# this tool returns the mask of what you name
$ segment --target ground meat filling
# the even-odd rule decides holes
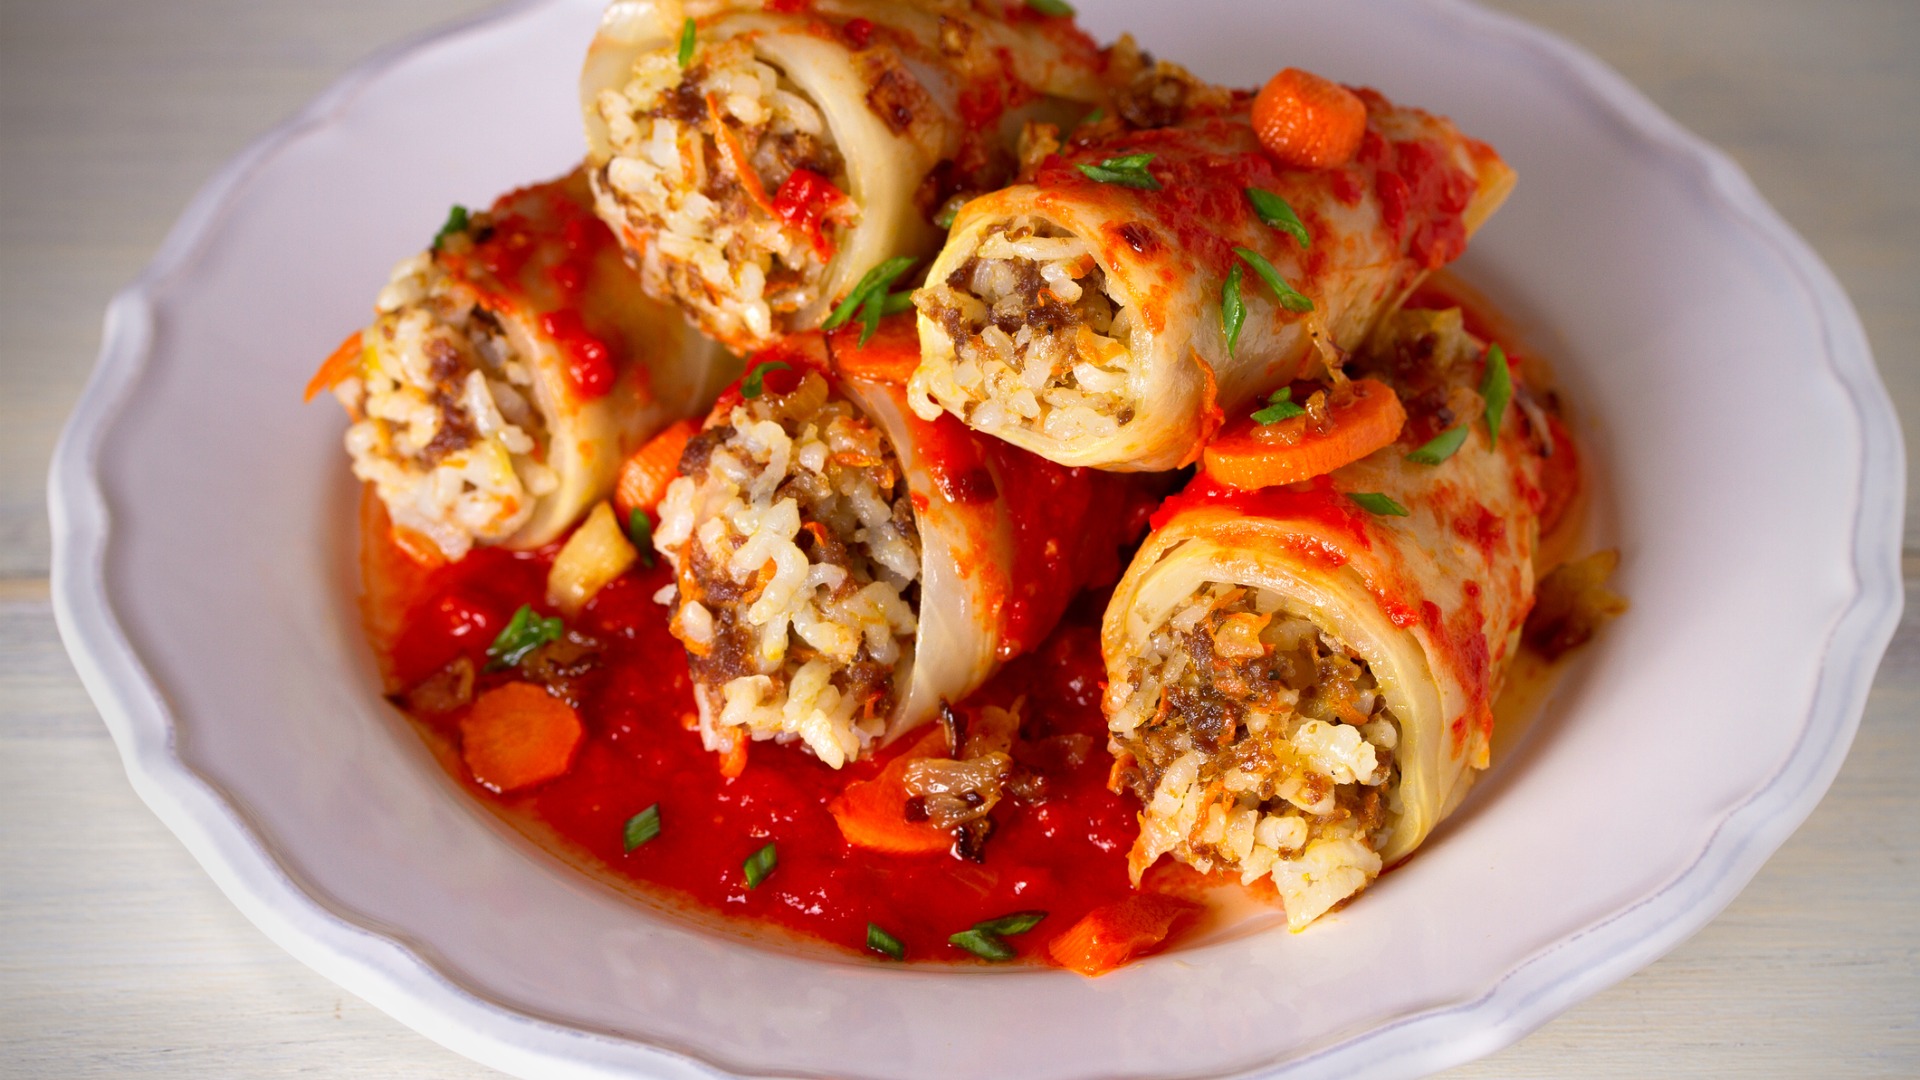
[[[457,285],[427,254],[401,262],[377,300],[377,321],[364,333],[360,370],[334,389],[354,419],[345,438],[356,477],[373,484],[395,524],[427,538],[450,560],[461,559],[474,544],[503,541],[528,521],[539,498],[558,487],[558,477],[543,463],[548,437],[545,420],[532,402],[534,373],[491,312],[475,303],[472,292]]]
[[[936,374],[927,389],[945,405],[961,404],[961,414],[970,426],[990,433],[1021,429],[1063,441],[1108,437],[1132,419],[1137,393],[1128,362],[1134,321],[1132,310],[1108,294],[1105,272],[1098,265],[1087,241],[1037,217],[1023,216],[989,230],[972,256],[942,282],[933,282],[916,293],[917,308],[945,331],[956,350],[951,368]]]
[[[675,565],[677,584],[661,598],[675,607],[672,629],[685,645],[702,699],[702,732],[710,749],[730,752],[741,738],[800,740],[834,768],[856,757],[884,729],[912,663],[920,577],[919,540],[901,467],[885,436],[848,401],[832,396],[822,377],[809,373],[788,393],[766,392],[733,408],[728,419],[691,441],[660,509],[655,545]]]
[[[760,340],[774,333],[782,318],[815,302],[832,248],[830,235],[853,224],[858,208],[838,194],[849,190],[844,162],[821,113],[779,69],[756,57],[749,37],[702,44],[692,65],[682,70],[672,50],[647,55],[636,63],[631,81],[622,89],[602,91],[595,106],[608,131],[613,156],[593,177],[598,211],[630,245],[645,241],[639,260],[646,287],[657,296],[672,297],[693,309],[708,328],[728,341]],[[777,210],[783,185],[802,168],[832,184],[835,190]]]
[[[1366,663],[1329,639],[1308,620],[1285,612],[1275,593],[1216,582],[1202,588],[1154,633],[1128,670],[1129,695],[1109,722],[1123,763],[1120,778],[1146,805],[1130,864],[1136,876],[1164,853],[1207,872],[1217,867],[1238,872],[1245,884],[1270,876],[1286,905],[1289,922],[1296,930],[1366,886],[1382,868],[1378,852],[1395,811],[1399,720],[1387,706]]]

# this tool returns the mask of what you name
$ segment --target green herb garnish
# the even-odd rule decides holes
[[[536,614],[531,606],[523,603],[487,650],[488,661],[487,670],[496,671],[516,666],[529,654],[542,645],[560,638],[566,629],[560,617],[542,617]]]
[[[652,523],[646,509],[637,507],[630,512],[627,528],[628,537],[635,547],[640,565],[644,568],[650,568],[655,564],[652,548]]]
[[[904,945],[900,940],[877,925],[870,922],[867,927],[866,940],[867,949],[897,961],[904,959]]]
[[[1147,165],[1157,156],[1149,152],[1105,159],[1099,165],[1081,164],[1076,167],[1082,174],[1095,181],[1138,189],[1157,191],[1161,189],[1161,184],[1148,172]]]
[[[1291,387],[1283,387],[1269,395],[1267,406],[1252,413],[1251,417],[1257,425],[1265,426],[1305,414],[1305,409],[1291,400]]]
[[[1417,449],[1406,455],[1406,460],[1417,464],[1432,465],[1439,465],[1454,454],[1462,445],[1468,432],[1468,425],[1460,425],[1442,432]]]
[[[1374,492],[1348,493],[1348,498],[1371,514],[1386,516],[1410,516],[1410,511],[1395,500],[1385,494]]]
[[[822,324],[823,329],[832,330],[844,324],[874,296],[884,297],[895,280],[913,265],[915,260],[907,255],[885,261],[868,271]]]
[[[657,803],[639,812],[627,821],[624,830],[624,847],[626,852],[630,852],[660,835],[661,829],[660,807]]]
[[[1017,951],[999,936],[977,930],[969,930],[950,935],[949,942],[985,960],[1001,962],[1013,959],[1017,956]]]
[[[1235,347],[1245,318],[1245,307],[1241,295],[1242,269],[1236,264],[1231,270],[1222,289],[1221,318],[1229,355]]]
[[[1071,17],[1076,14],[1076,10],[1064,0],[1027,0],[1027,7],[1041,14],[1052,17]]]
[[[960,204],[950,203],[936,216],[933,223],[939,228],[945,230],[950,230],[956,219]]]
[[[978,923],[971,929],[1004,937],[1015,935],[1028,931],[1046,918],[1048,913],[1044,911],[1024,911]]]
[[[454,204],[450,209],[446,220],[434,236],[431,247],[433,251],[438,251],[447,239],[466,230],[470,223],[470,213],[463,205]]]
[[[863,327],[860,344],[864,345],[875,331],[882,316],[889,310],[891,285],[917,261],[908,256],[901,256],[883,262],[866,273],[842,302],[835,308],[822,325],[824,330],[832,330],[846,323],[858,311]]]
[[[1283,308],[1295,313],[1311,312],[1314,308],[1313,302],[1288,284],[1268,260],[1257,252],[1245,247],[1235,247],[1233,251],[1259,274],[1276,296]]]
[[[887,315],[893,315],[913,309],[913,293],[909,291],[901,292],[890,293],[886,296],[882,305],[882,314]]]
[[[780,370],[791,370],[791,365],[783,361],[766,361],[753,366],[742,381],[741,390],[742,397],[750,400],[758,397],[765,392],[764,379],[768,372]]]
[[[1490,344],[1487,352],[1485,372],[1480,387],[1480,394],[1485,401],[1485,413],[1491,444],[1497,445],[1502,418],[1512,396],[1511,373],[1505,353],[1498,343]]]
[[[1289,204],[1280,196],[1260,188],[1247,187],[1245,193],[1261,221],[1294,237],[1302,249],[1310,248],[1310,238],[1306,228]]]
[[[969,929],[950,936],[949,942],[984,959],[998,962],[1012,959],[1018,954],[1013,946],[1005,941],[1005,937],[1023,933],[1031,929],[1048,915],[1042,911],[1026,911],[983,921]]]
[[[1081,119],[1079,126],[1091,126],[1099,123],[1106,118],[1106,110],[1102,107],[1097,107]]]
[[[695,20],[691,17],[687,17],[683,22],[679,39],[677,56],[678,64],[681,68],[687,67],[693,56],[696,44],[696,31]]]
[[[773,871],[777,864],[776,844],[770,842],[749,856],[743,863],[743,869],[748,889],[756,889]]]

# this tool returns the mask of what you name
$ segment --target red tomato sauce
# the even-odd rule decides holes
[[[654,894],[767,924],[848,949],[863,950],[869,922],[902,941],[908,960],[966,960],[970,956],[947,939],[979,922],[1025,910],[1048,913],[1035,929],[1007,939],[1024,958],[1044,957],[1047,944],[1093,908],[1131,895],[1125,857],[1137,833],[1134,804],[1108,790],[1098,625],[1105,595],[1083,595],[1052,635],[959,706],[964,711],[1021,700],[1023,725],[1012,756],[1044,777],[1044,792],[1031,803],[1008,797],[992,811],[996,826],[979,864],[946,853],[895,857],[854,848],[844,841],[826,806],[848,783],[868,778],[917,739],[901,739],[877,757],[835,772],[801,749],[754,742],[744,772],[730,781],[691,728],[695,705],[684,652],[667,631],[667,611],[651,597],[672,579],[664,563],[633,570],[601,591],[570,627],[599,643],[599,662],[575,685],[586,736],[564,777],[502,796],[477,785],[453,757],[453,769],[471,794],[515,816],[529,815],[614,877]],[[548,615],[544,583],[555,549],[523,554],[480,547],[459,562],[424,572],[392,603],[405,606],[399,634],[385,661],[398,685],[410,686],[462,656],[484,669],[486,648],[522,603]],[[628,853],[623,846],[627,820],[657,803],[662,827],[658,837]],[[769,842],[776,846],[777,866],[757,888],[748,888],[742,863]],[[441,740],[457,745],[460,713],[415,719]],[[384,531],[370,529],[362,542],[379,546],[368,562],[402,560]],[[475,694],[515,677],[510,672],[480,675]],[[368,610],[370,626],[396,612]],[[394,596],[393,590],[369,587],[370,596]]]

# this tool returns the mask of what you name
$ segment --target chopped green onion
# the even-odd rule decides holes
[[[1235,347],[1245,318],[1245,307],[1241,295],[1242,270],[1238,264],[1231,269],[1222,291],[1221,318],[1229,355]]]
[[[1485,414],[1490,436],[1490,444],[1497,446],[1502,418],[1512,396],[1511,373],[1505,353],[1499,344],[1495,343],[1489,346],[1486,359],[1486,366],[1480,388],[1480,395],[1485,401]]]
[[[747,858],[742,865],[748,889],[756,889],[773,871],[777,864],[776,844],[770,842]]]
[[[1234,247],[1234,252],[1257,272],[1277,297],[1282,307],[1297,314],[1314,310],[1314,304],[1309,298],[1292,288],[1265,257],[1247,247]]]
[[[624,830],[624,847],[626,852],[630,852],[660,835],[661,829],[660,807],[656,803],[639,812],[627,821]]]
[[[1094,181],[1139,189],[1156,191],[1161,189],[1161,184],[1148,172],[1147,165],[1157,156],[1149,152],[1105,159],[1099,165],[1081,164],[1076,167],[1083,174]]]
[[[867,925],[866,946],[869,950],[896,960],[903,960],[905,951],[902,941],[872,922]]]
[[[1106,110],[1102,107],[1097,107],[1081,119],[1079,126],[1091,126],[1099,123],[1106,118]]]
[[[687,67],[693,57],[696,41],[696,29],[695,20],[691,17],[687,17],[683,22],[679,39],[677,56],[678,64],[681,68]]]
[[[446,240],[452,236],[463,232],[468,228],[470,221],[469,211],[461,204],[453,204],[445,221],[433,238],[431,249],[437,252]]]
[[[997,936],[1010,936],[1026,932],[1046,918],[1048,913],[1044,911],[1024,911],[977,923],[972,929],[979,932],[993,934]]]
[[[985,960],[1000,962],[1014,959],[1018,952],[998,935],[974,929],[950,935],[949,942]]]
[[[1410,516],[1410,511],[1395,500],[1385,494],[1373,492],[1348,493],[1348,498],[1371,514],[1386,516]]]
[[[832,330],[848,322],[854,314],[876,296],[883,299],[896,279],[912,267],[916,260],[909,256],[900,256],[883,262],[868,271],[821,325],[823,329]]]
[[[1305,409],[1291,400],[1291,387],[1284,387],[1269,395],[1268,406],[1253,413],[1251,417],[1257,425],[1265,426],[1305,414]]]
[[[1008,936],[1020,934],[1031,929],[1048,916],[1045,911],[1024,911],[980,922],[968,930],[951,935],[948,942],[984,959],[997,962],[1013,959],[1018,952],[1003,939]]]
[[[1302,249],[1310,248],[1310,238],[1306,228],[1289,204],[1280,196],[1260,188],[1247,187],[1245,193],[1262,222],[1294,237]]]
[[[1460,425],[1444,431],[1414,451],[1406,455],[1406,460],[1417,464],[1432,465],[1439,465],[1454,454],[1462,445],[1468,433],[1468,425]]]
[[[942,209],[933,222],[939,229],[950,230],[956,219],[960,204],[950,202],[947,206]]]
[[[1076,13],[1075,9],[1063,0],[1027,0],[1027,7],[1041,14],[1052,17],[1073,17]]]
[[[628,537],[635,547],[640,564],[644,568],[651,568],[654,564],[652,545],[652,523],[646,509],[637,507],[630,512],[627,529]]]
[[[890,293],[886,296],[882,305],[882,314],[887,315],[893,315],[913,309],[913,295],[911,291],[902,292]]]
[[[757,364],[748,372],[741,385],[742,397],[750,400],[758,397],[765,392],[764,377],[769,371],[784,370],[791,370],[791,365],[782,361],[768,361]]]
[[[488,661],[487,670],[495,671],[513,667],[540,646],[560,638],[565,630],[563,620],[558,617],[543,618],[535,613],[531,605],[523,603],[487,650]]]

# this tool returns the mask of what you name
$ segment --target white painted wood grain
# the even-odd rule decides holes
[[[248,925],[130,790],[111,743],[56,641],[47,598],[44,475],[54,438],[89,369],[108,296],[140,270],[191,193],[226,159],[376,47],[488,6],[478,0],[340,0],[324,4],[207,0],[131,4],[109,0],[0,2],[0,921],[0,1077],[483,1077],[496,1075],[424,1040],[297,964]],[[1908,559],[1909,612],[1883,668],[1853,753],[1827,800],[1725,914],[1672,955],[1458,1076],[1920,1075],[1920,705],[1920,559]],[[1849,2],[1494,0],[1496,5],[1569,35],[1620,69],[1683,123],[1731,151],[1850,289],[1905,418],[1920,411],[1920,4],[1899,0]],[[1909,551],[1920,549],[1920,500],[1909,499]]]

